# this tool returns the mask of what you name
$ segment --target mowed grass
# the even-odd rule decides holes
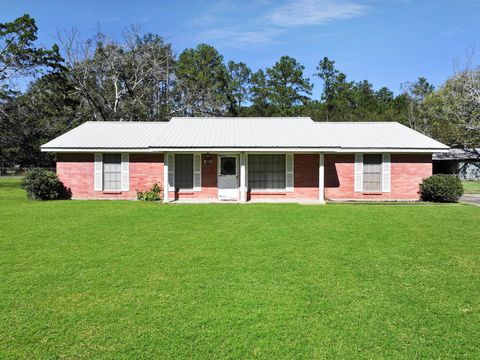
[[[464,181],[462,182],[464,189],[464,193],[467,194],[480,194],[480,181]]]
[[[27,201],[16,180],[1,179],[0,184],[0,358],[102,358],[121,359],[144,358],[256,358],[271,359],[304,358],[474,358],[480,355],[480,208],[467,205],[343,205],[309,206],[283,204],[257,205],[173,205],[120,201],[69,201],[43,202]]]

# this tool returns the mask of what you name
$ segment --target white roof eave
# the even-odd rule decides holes
[[[248,152],[246,153],[261,152],[304,153],[391,153],[444,153],[449,151],[449,149],[427,148],[348,148],[320,147],[316,148],[312,147],[297,148],[287,147],[250,147],[246,148],[226,147],[208,147],[192,148],[188,147],[168,148],[45,148],[41,147],[41,152],[64,153],[90,153],[94,152],[111,153],[125,152],[132,153],[153,153],[176,152],[210,152],[214,153],[223,152]]]

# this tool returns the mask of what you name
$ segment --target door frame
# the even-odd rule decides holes
[[[228,200],[239,201],[240,197],[240,176],[239,171],[240,154],[238,153],[223,153],[217,155],[217,198],[220,200]],[[219,184],[220,180],[221,166],[221,158],[223,157],[235,157],[236,159],[236,196],[233,198],[222,198],[220,195],[220,188]]]

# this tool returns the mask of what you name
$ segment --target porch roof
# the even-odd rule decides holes
[[[452,161],[450,160],[459,161],[480,161],[480,148],[476,148],[474,149],[450,149],[449,152],[441,153],[437,153],[433,154],[433,160],[438,161]]]
[[[87,122],[52,140],[42,146],[42,151],[64,152],[69,151],[91,151],[95,150],[110,151],[212,151],[219,150],[260,151],[264,150],[281,151],[330,151],[334,152],[383,150],[433,152],[447,150],[448,147],[432,139],[396,122],[314,122],[309,117],[285,118],[189,118],[173,118],[168,122]]]

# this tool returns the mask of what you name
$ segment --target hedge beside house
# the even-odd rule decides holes
[[[437,174],[439,175],[433,175],[423,180],[423,181],[420,185],[420,193],[422,201],[445,202],[456,202],[463,194],[463,186],[459,178],[453,175]]]
[[[21,184],[22,188],[26,190],[28,199],[39,200],[47,200],[70,199],[72,195],[71,191],[65,187],[63,183],[60,181],[55,173],[40,168],[36,168],[28,171]]]

